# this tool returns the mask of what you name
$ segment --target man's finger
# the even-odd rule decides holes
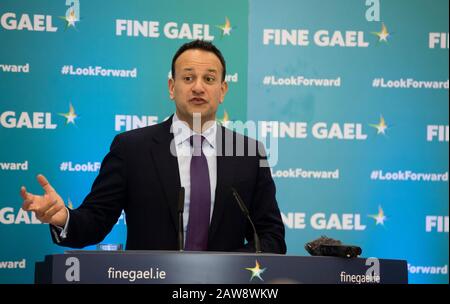
[[[22,209],[23,209],[27,211],[31,211],[33,208],[33,206],[30,206],[33,204],[34,200],[34,195],[26,191],[26,187],[22,186],[20,192],[20,194],[24,201],[23,200]]]
[[[26,200],[27,199],[26,194],[26,189],[23,185],[20,190],[20,194],[23,200]]]
[[[23,185],[20,190],[20,194],[24,201],[25,200],[32,200],[32,194],[27,192],[25,187]]]
[[[56,204],[49,209],[43,214],[43,219],[47,222],[49,222],[53,216],[61,210],[65,206],[56,205]]]
[[[46,177],[41,174],[40,173],[37,177],[37,179],[39,183],[42,187],[46,193],[56,192],[55,191],[53,187],[52,187],[46,178]]]
[[[22,209],[26,211],[32,211],[33,207],[31,206],[32,202],[33,201],[25,200],[22,205]]]
[[[49,202],[47,201],[42,201],[38,204],[35,204],[35,206],[32,206],[31,211],[35,211],[36,215],[41,217],[44,216],[47,211],[57,204],[57,200]]]

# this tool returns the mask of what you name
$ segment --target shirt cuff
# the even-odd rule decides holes
[[[62,242],[67,236],[68,226],[70,218],[70,213],[68,209],[66,207],[67,215],[67,219],[65,224],[64,227],[63,227],[52,225],[52,231],[55,238],[57,242],[58,243]]]

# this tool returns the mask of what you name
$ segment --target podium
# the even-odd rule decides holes
[[[48,255],[43,262],[37,262],[35,266],[35,283],[42,284],[256,284],[260,283],[335,284],[408,284],[407,264],[405,260],[398,260],[367,258],[359,258],[349,259],[334,257],[297,256],[270,254],[256,254],[213,252],[142,251],[67,251],[62,254]]]

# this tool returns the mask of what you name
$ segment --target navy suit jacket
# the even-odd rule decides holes
[[[178,219],[177,210],[180,181],[177,158],[170,153],[174,137],[170,130],[172,118],[159,124],[122,133],[115,137],[108,153],[103,160],[99,174],[95,180],[89,193],[79,208],[70,211],[67,237],[58,245],[75,248],[80,248],[101,242],[114,226],[123,209],[126,212],[127,236],[126,250],[178,250]],[[209,230],[208,251],[254,251],[253,231],[247,219],[243,214],[234,198],[230,189],[234,186],[247,206],[260,238],[262,252],[286,253],[285,231],[275,196],[275,187],[269,167],[260,167],[260,161],[265,162],[264,153],[250,153],[248,148],[260,143],[222,127],[218,127],[218,136],[217,177],[214,208]],[[232,138],[239,143],[244,143],[246,148],[243,156],[230,156],[230,144],[225,150],[225,141]],[[52,238],[57,243],[53,233]]]

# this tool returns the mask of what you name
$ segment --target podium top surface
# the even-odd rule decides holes
[[[118,255],[187,255],[203,255],[226,256],[242,256],[265,257],[280,257],[303,258],[326,259],[353,260],[359,260],[376,259],[384,261],[402,262],[406,264],[406,260],[398,259],[368,257],[346,258],[335,257],[327,256],[311,256],[309,255],[303,256],[287,254],[263,253],[243,252],[234,252],[212,251],[189,251],[167,250],[67,250],[62,254],[68,255],[81,254],[104,255]]]
[[[269,253],[263,253],[241,252],[232,252],[210,251],[187,251],[165,250],[68,250],[63,252],[66,254],[115,254],[148,255],[171,254],[179,255],[180,254],[192,254],[199,255],[197,254],[210,255],[224,255],[231,256],[229,255],[242,256],[254,255],[263,256],[288,256],[288,255]]]

